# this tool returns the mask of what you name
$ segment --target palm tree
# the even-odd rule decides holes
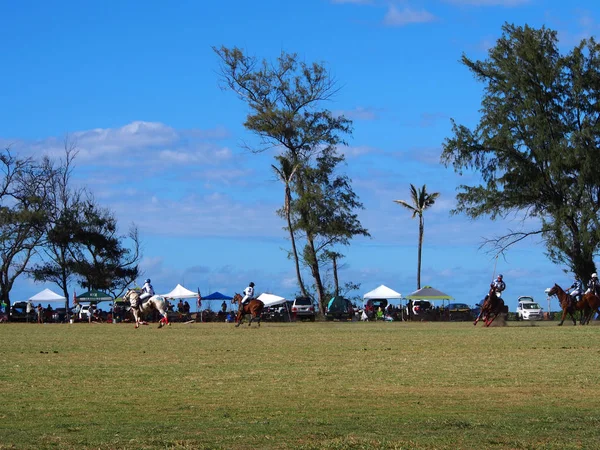
[[[424,223],[423,212],[434,204],[440,193],[436,192],[432,193],[427,193],[425,184],[421,189],[418,189],[411,183],[410,188],[412,203],[402,200],[393,200],[397,203],[412,211],[412,216],[413,220],[418,214],[419,218],[419,232],[418,255],[417,284],[417,289],[421,289],[421,283],[420,279],[421,271],[422,247],[424,231]]]

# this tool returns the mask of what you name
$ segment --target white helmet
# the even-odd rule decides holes
[[[597,273],[594,273],[590,276],[593,278],[597,278]]]

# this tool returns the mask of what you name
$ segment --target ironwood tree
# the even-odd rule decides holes
[[[45,226],[49,217],[48,201],[55,170],[49,158],[43,158],[39,160],[29,157],[20,157],[12,153],[10,149],[5,149],[0,154],[0,254],[1,258],[0,267],[0,300],[7,304],[8,312],[10,308],[10,292],[16,279],[25,272],[31,260],[37,253],[44,238],[45,232]]]
[[[85,189],[74,189],[70,180],[77,152],[75,143],[66,139],[65,144],[65,158],[56,170],[49,194],[48,209],[50,213],[45,226],[45,237],[41,251],[41,261],[28,270],[30,276],[37,281],[54,283],[60,288],[66,298],[71,299],[68,290],[70,284],[74,281],[84,288],[105,290],[115,297],[120,296],[128,285],[139,276],[138,263],[141,257],[139,239],[137,229],[134,224],[126,235],[118,235],[116,218],[109,210],[98,205],[90,192]]]
[[[482,183],[460,186],[455,213],[463,213],[472,218],[488,217],[494,219],[512,214],[519,214],[530,228],[508,230],[506,234],[488,240],[499,253],[528,236],[539,235],[545,243],[548,257],[556,264],[563,265],[586,281],[596,269],[594,259],[600,240],[598,217],[600,209],[600,103],[597,96],[600,91],[600,47],[593,38],[583,40],[568,53],[561,54],[558,47],[557,33],[551,29],[504,24],[502,35],[484,60],[472,60],[463,54],[462,62],[484,86],[480,121],[473,129],[453,122],[453,135],[443,144],[442,161],[459,173],[472,170],[480,174]]]
[[[259,137],[259,144],[246,147],[254,152],[261,152],[274,147],[281,151],[279,162],[287,161],[288,169],[295,168],[294,177],[289,176],[292,172],[277,172],[293,197],[285,197],[283,212],[288,222],[286,227],[295,243],[300,239],[304,244],[302,251],[292,252],[298,268],[301,262],[310,270],[314,283],[314,287],[322,312],[326,303],[326,294],[321,275],[321,264],[327,260],[324,252],[341,245],[347,245],[352,237],[358,235],[368,236],[367,230],[362,227],[354,211],[363,207],[352,190],[349,178],[338,173],[345,157],[337,152],[337,147],[346,144],[344,137],[351,134],[351,121],[340,115],[335,115],[321,106],[323,102],[330,99],[337,91],[336,83],[323,64],[299,62],[296,55],[283,52],[274,64],[248,56],[238,48],[213,48],[220,59],[220,71],[225,87],[237,93],[250,109],[244,125]],[[305,286],[301,274],[297,269],[299,287]],[[285,211],[285,202],[289,202],[289,210]],[[286,168],[282,166],[273,166],[277,170]]]

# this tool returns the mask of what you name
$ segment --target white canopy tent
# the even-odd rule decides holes
[[[282,297],[272,294],[267,293],[263,293],[257,297],[257,299],[262,301],[266,307],[274,306],[280,304],[285,303],[286,299]]]
[[[364,300],[372,299],[401,299],[403,295],[391,289],[384,285],[380,285],[380,286],[373,290],[363,295]]]
[[[194,298],[198,298],[198,293],[189,290],[177,283],[177,286],[170,292],[166,294],[162,295],[164,297],[168,299],[175,299]]]
[[[38,303],[45,302],[66,302],[66,298],[56,293],[49,289],[44,289],[44,290],[35,295],[29,299],[33,302],[40,302]]]

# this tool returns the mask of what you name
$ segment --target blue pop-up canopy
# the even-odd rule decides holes
[[[202,296],[202,300],[232,300],[232,297],[223,294],[217,291],[207,296],[203,297]]]

